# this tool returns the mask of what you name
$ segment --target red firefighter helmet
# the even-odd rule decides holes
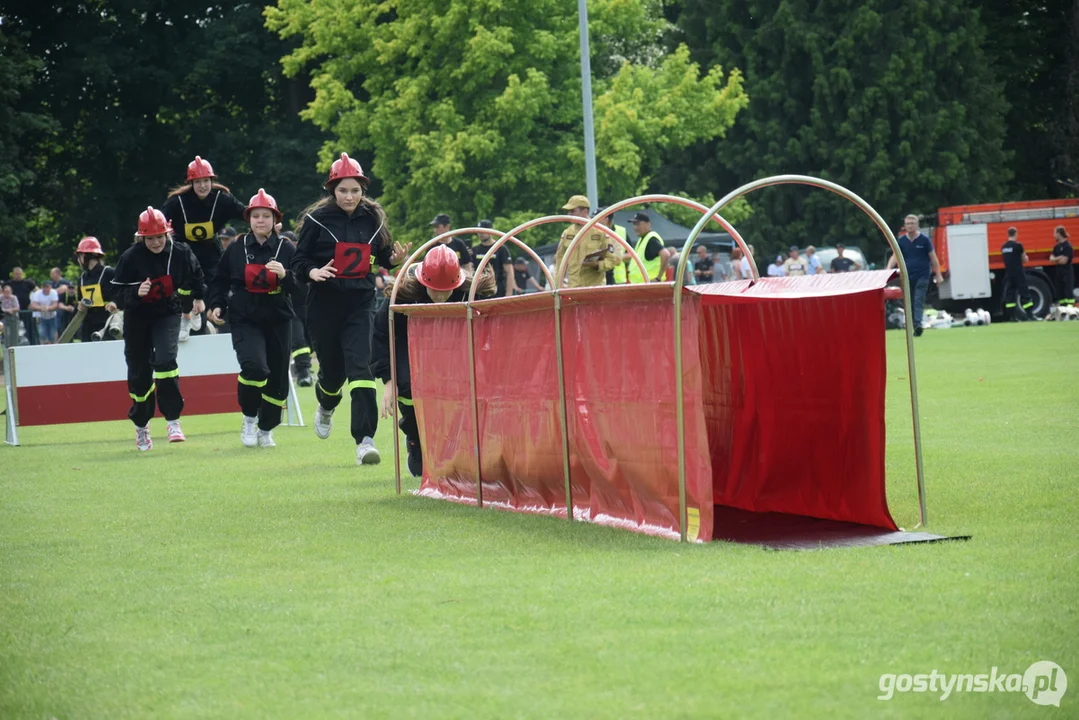
[[[361,181],[366,181],[367,179],[359,162],[349,157],[346,153],[342,152],[340,158],[333,163],[330,170],[328,178],[324,186],[328,188],[330,184],[343,179],[350,178],[355,178]]]
[[[199,156],[195,156],[195,160],[188,164],[186,180],[191,181],[198,179],[209,178],[217,177],[216,176],[210,163]]]
[[[260,188],[255,196],[252,196],[244,212],[244,220],[249,222],[249,218],[252,211],[256,209],[263,208],[271,210],[277,222],[282,221],[282,214],[279,210],[275,199],[270,195],[266,193],[264,189]]]
[[[445,244],[440,244],[429,250],[417,272],[417,278],[421,284],[430,289],[438,291],[450,291],[459,287],[465,282],[466,276],[465,271],[461,269],[457,254]]]
[[[171,225],[160,210],[155,209],[148,206],[146,210],[139,215],[137,237],[150,237],[165,234],[172,231]]]
[[[96,237],[88,236],[81,239],[76,249],[76,254],[83,253],[94,254],[103,256],[104,254],[102,247]]]

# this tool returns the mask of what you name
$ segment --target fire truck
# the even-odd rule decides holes
[[[1018,230],[1017,241],[1023,245],[1029,260],[1024,266],[1034,307],[1030,310],[1039,317],[1044,317],[1055,299],[1057,267],[1048,260],[1055,242],[1054,231],[1059,225],[1066,228],[1074,245],[1079,239],[1079,198],[946,207],[938,210],[931,236],[945,281],[938,289],[939,297],[933,304],[950,312],[982,307],[993,313],[1001,312],[1004,281],[1004,265],[1001,250],[1011,226]]]

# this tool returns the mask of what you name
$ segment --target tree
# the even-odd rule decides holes
[[[25,189],[34,183],[37,176],[39,161],[29,149],[44,141],[55,126],[47,115],[25,109],[25,97],[33,84],[35,75],[40,69],[41,63],[25,52],[25,38],[15,34],[8,28],[0,26],[0,126],[5,130],[0,135],[0,258],[11,256],[16,247],[27,247],[32,234],[27,230],[36,221],[25,200]],[[0,273],[8,270],[0,263]]]
[[[42,266],[67,262],[80,235],[96,234],[112,257],[130,243],[138,213],[149,205],[160,206],[169,188],[183,182],[187,163],[197,154],[210,159],[221,178],[244,201],[262,186],[275,196],[286,213],[294,213],[319,195],[322,178],[315,165],[322,137],[317,129],[299,120],[299,110],[310,99],[305,78],[283,79],[278,60],[291,47],[261,26],[262,3],[219,4],[206,0],[116,0],[111,2],[63,0],[55,3],[22,3],[16,12],[3,16],[3,25],[20,33],[36,70],[19,103],[29,114],[49,118],[51,132],[38,134],[22,146],[25,155],[34,158],[34,174],[23,185],[21,197],[32,223],[21,237],[25,224],[0,217],[0,237],[19,237],[20,262]],[[0,260],[5,269],[14,260],[11,249]]]
[[[986,34],[972,3],[961,0],[866,1],[824,0],[683,0],[669,9],[678,29],[670,44],[687,43],[699,63],[742,67],[751,104],[724,141],[696,147],[668,165],[660,180],[693,192],[713,191],[718,195],[754,178],[781,173],[811,174],[835,181],[862,195],[896,228],[908,212],[928,213],[951,203],[1004,200],[1011,173],[1004,147],[1006,101],[982,49]],[[854,207],[822,191],[776,188],[752,196],[754,212],[744,229],[769,254],[789,244],[857,242],[879,259],[884,249],[872,224]]]
[[[354,3],[343,0],[282,0],[266,11],[267,25],[285,38],[302,37],[302,46],[283,59],[289,76],[311,67],[315,97],[303,116],[336,137],[322,148],[323,168],[342,150],[357,150],[371,161],[372,174],[382,181],[382,201],[399,235],[423,238],[432,215],[449,211],[468,223],[483,217],[505,218],[505,222],[556,212],[570,194],[583,192],[584,164],[577,19],[573,4],[558,0],[502,0],[498,2],[408,2]],[[724,134],[746,102],[739,72],[712,67],[704,75],[683,48],[661,57],[662,22],[655,1],[603,0],[591,4],[600,198],[612,202],[645,189],[668,151]]]

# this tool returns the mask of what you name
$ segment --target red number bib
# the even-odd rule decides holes
[[[174,292],[174,287],[172,275],[165,275],[151,280],[151,286],[149,292],[141,298],[141,303],[150,303],[164,300],[172,296]]]
[[[278,289],[278,276],[261,264],[247,264],[245,267],[245,286],[248,292],[253,293],[275,293]]]
[[[344,279],[365,277],[369,273],[371,265],[370,260],[372,246],[368,244],[339,242],[335,245],[334,262],[334,267],[336,271],[335,277]]]

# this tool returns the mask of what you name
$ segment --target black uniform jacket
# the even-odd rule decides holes
[[[146,247],[144,242],[137,242],[126,250],[119,259],[112,282],[114,289],[112,299],[120,308],[136,317],[152,317],[190,311],[193,300],[203,298],[205,289],[202,269],[191,250],[184,244],[168,239],[161,253],[155,254]],[[138,294],[138,288],[147,278],[153,282],[150,294],[141,298]]]
[[[289,320],[293,314],[290,295],[296,288],[295,274],[289,269],[295,252],[292,245],[274,233],[261,245],[252,233],[246,233],[229,245],[218,264],[215,276],[209,284],[208,309],[219,308],[223,318],[227,312],[231,323],[252,322],[277,322]],[[265,265],[275,259],[287,269],[284,278],[279,278],[272,272],[266,269]]]

